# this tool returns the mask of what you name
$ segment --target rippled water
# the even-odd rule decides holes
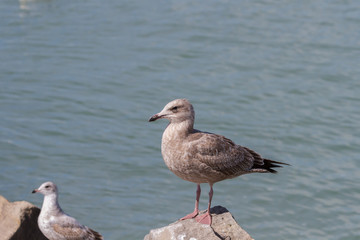
[[[142,239],[150,229],[166,225],[192,211],[196,186],[178,178],[167,169],[160,155],[161,134],[167,123],[163,121],[148,124],[147,119],[153,114],[159,112],[169,100],[186,97],[193,103],[196,113],[196,128],[225,135],[239,144],[247,146],[272,159],[287,162],[293,166],[281,169],[278,175],[254,174],[215,184],[213,205],[223,205],[231,211],[241,226],[256,239],[333,239],[354,240],[360,238],[360,160],[360,107],[360,31],[360,3],[356,1],[149,1],[114,1],[4,0],[0,7],[0,147],[0,194],[12,201],[25,200],[41,206],[42,196],[30,194],[31,190],[48,180],[54,181],[60,188],[60,203],[65,211],[87,225],[102,233],[106,239]],[[206,209],[208,187],[204,184],[200,207]]]

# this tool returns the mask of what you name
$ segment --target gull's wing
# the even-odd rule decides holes
[[[65,215],[52,222],[51,226],[55,232],[65,237],[66,239],[71,240],[79,240],[83,239],[90,240],[102,240],[103,238],[100,234],[93,230],[77,222],[74,218],[73,218],[69,216]]]
[[[229,139],[223,136],[215,134],[197,131],[189,136],[188,140],[187,151],[191,153],[191,156],[196,160],[210,167],[214,170],[229,176],[234,176],[245,173],[250,172],[254,164],[259,165],[263,165],[263,158],[255,152],[249,149],[236,144]]]

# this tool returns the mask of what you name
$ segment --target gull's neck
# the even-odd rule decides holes
[[[184,138],[186,137],[193,132],[194,119],[189,119],[179,122],[177,122],[171,121],[165,130],[163,136],[163,138],[165,138],[169,140],[175,138]]]
[[[48,213],[54,214],[62,212],[61,208],[58,202],[58,196],[56,193],[52,193],[54,194],[45,195],[41,211],[42,212],[45,214]]]

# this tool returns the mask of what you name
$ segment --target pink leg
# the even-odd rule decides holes
[[[211,203],[213,194],[213,184],[209,183],[210,187],[209,196],[208,208],[206,213],[197,217],[196,216],[196,221],[203,224],[211,225],[212,221],[211,215],[210,212]]]
[[[199,212],[199,202],[201,191],[200,184],[197,184],[196,198],[195,207],[194,211],[191,213],[180,219],[181,220],[189,219],[193,218],[197,216]]]

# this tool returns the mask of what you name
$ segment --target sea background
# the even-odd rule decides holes
[[[100,232],[107,239],[141,240],[151,229],[167,225],[193,210],[196,185],[178,178],[168,170],[162,159],[160,149],[162,132],[168,123],[165,119],[149,124],[149,117],[160,111],[167,102],[177,98],[188,98],[196,110],[195,128],[224,135],[238,144],[246,146],[268,158],[289,163],[290,167],[281,168],[278,174],[252,174],[214,184],[213,206],[220,205],[228,208],[242,227],[256,240],[281,239],[360,240],[360,1],[187,1],[118,1],[2,0],[0,8],[0,193],[10,201],[26,200],[41,207],[43,195],[32,195],[31,191],[45,181],[54,181],[60,189],[60,203],[63,209],[82,223]],[[204,184],[199,208],[206,209],[208,186]]]

